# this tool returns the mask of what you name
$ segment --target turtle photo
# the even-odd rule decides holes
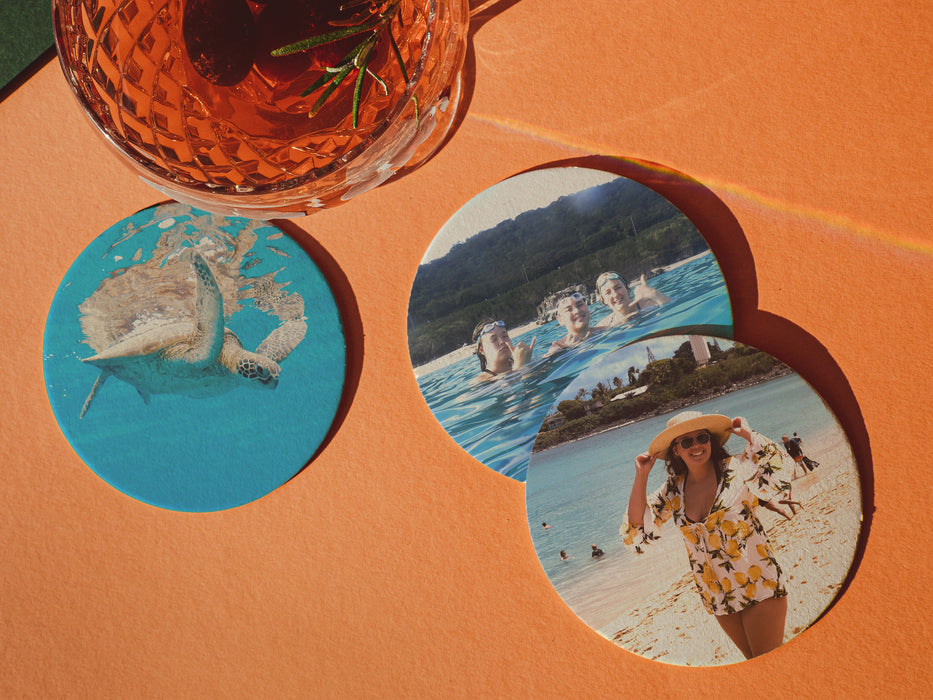
[[[187,512],[217,511],[246,504],[282,486],[310,464],[331,435],[343,394],[347,351],[340,309],[328,279],[302,245],[299,230],[289,234],[271,222],[216,214],[173,202],[150,207],[119,221],[94,239],[69,266],[50,306],[43,344],[43,370],[50,403],[61,430],[77,454],[101,479],[130,497],[158,507]]]
[[[159,304],[156,298],[144,314],[124,300],[114,305],[106,280],[80,308],[85,315],[110,316],[106,329],[125,328],[114,316],[132,317],[132,325],[129,330],[114,337],[90,338],[86,341],[94,347],[103,346],[95,355],[82,359],[84,363],[99,368],[100,372],[82,407],[80,417],[84,417],[96,395],[108,378],[112,376],[133,386],[147,405],[152,394],[177,394],[195,398],[220,395],[241,386],[275,389],[281,372],[280,363],[304,338],[307,326],[303,319],[285,320],[252,352],[245,349],[237,335],[224,325],[224,302],[220,287],[209,264],[197,250],[188,249],[171,265],[161,268],[163,285],[175,272],[175,292],[187,290],[193,277],[193,313],[184,316],[185,307],[169,305],[159,314],[152,314],[152,308]],[[135,270],[131,267],[124,275],[131,275]]]

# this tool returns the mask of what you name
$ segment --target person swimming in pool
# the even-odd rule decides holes
[[[480,371],[478,378],[485,380],[491,380],[520,368],[529,362],[532,356],[536,338],[532,338],[531,344],[523,342],[513,343],[510,338],[504,321],[500,320],[485,319],[476,326],[471,337],[476,345],[475,351],[480,363]]]
[[[556,318],[558,322],[567,332],[565,336],[553,342],[548,351],[547,355],[578,345],[590,337],[597,329],[590,327],[590,315],[585,296],[579,292],[574,292],[560,298],[556,305]]]
[[[628,282],[618,273],[609,271],[600,274],[596,281],[597,297],[613,311],[610,315],[600,320],[595,328],[607,328],[623,324],[636,315],[640,309],[655,306],[661,306],[672,301],[671,298],[647,284],[646,277],[642,275],[634,290],[634,294],[630,294]]]

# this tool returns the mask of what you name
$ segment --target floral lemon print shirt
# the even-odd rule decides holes
[[[704,520],[693,522],[686,517],[684,509],[684,476],[670,478],[648,498],[642,526],[631,525],[626,517],[620,532],[624,542],[640,554],[646,545],[659,538],[661,526],[672,517],[681,530],[695,582],[704,605],[709,613],[719,615],[737,612],[759,601],[787,595],[782,574],[764,529],[756,515],[759,500],[778,500],[790,488],[788,472],[784,471],[784,455],[775,444],[754,431],[744,453],[727,458],[712,508]]]

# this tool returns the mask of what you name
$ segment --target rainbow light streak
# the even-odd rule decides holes
[[[737,183],[720,180],[714,177],[699,175],[695,179],[710,189],[727,192],[737,197],[775,212],[815,221],[846,232],[858,238],[879,242],[907,251],[933,257],[933,241],[927,240],[901,232],[884,231],[835,212],[799,205],[781,200]],[[685,177],[681,173],[633,157],[632,159],[609,155],[613,147],[517,120],[492,116],[471,111],[466,116],[466,120],[474,120],[495,126],[503,130],[534,138],[589,155],[606,155],[630,162],[634,162],[648,170],[662,173],[668,176]]]

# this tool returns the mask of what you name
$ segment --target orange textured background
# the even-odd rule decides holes
[[[468,110],[447,146],[421,170],[337,209],[297,220],[292,232],[323,265],[341,294],[353,346],[348,409],[327,448],[298,477],[254,504],[214,514],[181,514],[146,506],[109,487],[77,458],[59,431],[46,397],[41,364],[44,321],[58,282],[90,240],[123,217],[162,200],[117,161],[81,116],[56,63],[49,64],[0,104],[0,326],[4,359],[0,380],[0,696],[101,696],[504,697],[699,696],[766,680],[768,692],[794,695],[918,697],[929,693],[932,602],[926,580],[933,520],[923,495],[933,491],[930,399],[933,387],[933,189],[931,185],[931,4],[923,2],[566,2],[562,0],[501,0],[475,24],[468,61]],[[822,392],[849,431],[864,480],[867,523],[857,568],[841,598],[814,627],[766,657],[728,667],[689,669],[650,662],[619,649],[579,621],[554,591],[537,561],[525,519],[524,486],[475,462],[440,429],[421,397],[406,356],[407,295],[422,254],[441,225],[473,195],[510,175],[556,162],[600,166],[654,186],[694,219],[723,264],[735,307],[737,337],[784,358]],[[660,165],[697,181],[691,185],[622,158]]]

